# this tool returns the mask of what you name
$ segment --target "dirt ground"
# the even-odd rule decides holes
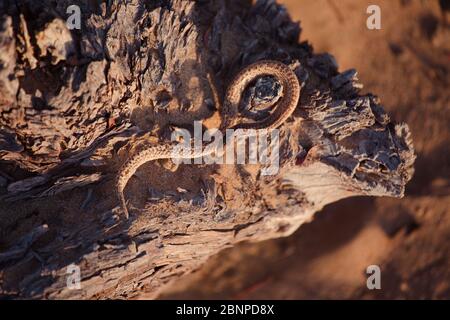
[[[348,199],[326,207],[311,224],[304,225],[291,237],[254,244],[243,244],[211,258],[205,266],[178,282],[161,298],[180,298],[199,299],[203,298],[274,299],[450,299],[450,187],[449,183],[450,157],[448,145],[450,117],[450,26],[445,24],[445,18],[438,1],[402,0],[371,1],[361,0],[285,0],[280,2],[285,4],[294,20],[300,20],[303,29],[300,40],[311,42],[316,52],[328,52],[334,55],[342,71],[351,68],[357,69],[366,91],[377,94],[392,117],[399,122],[406,122],[410,126],[417,155],[415,176],[407,187],[406,197],[402,199],[376,198]],[[366,26],[368,4],[377,4],[381,7],[382,30],[368,30]],[[375,264],[381,267],[381,290],[368,290],[366,286],[366,267]]]

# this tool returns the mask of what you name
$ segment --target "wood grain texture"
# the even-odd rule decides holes
[[[105,298],[156,297],[166,284],[197,268],[210,256],[241,241],[257,241],[289,235],[327,204],[346,197],[361,195],[401,197],[413,171],[414,154],[408,125],[392,123],[376,96],[361,93],[356,71],[339,72],[334,59],[327,54],[315,54],[307,42],[298,42],[300,27],[290,19],[286,11],[272,1],[183,1],[179,0],[115,2],[98,6],[89,1],[81,3],[82,31],[64,30],[65,10],[73,1],[58,1],[55,8],[45,1],[7,1],[0,3],[0,84],[0,165],[0,258],[1,295],[12,297],[57,298]],[[257,174],[261,168],[253,165],[183,165],[173,173],[156,163],[137,171],[139,181],[130,181],[128,198],[139,214],[127,221],[121,218],[111,181],[127,154],[145,146],[150,141],[157,143],[168,139],[171,127],[190,127],[194,120],[213,119],[216,112],[213,93],[207,74],[212,74],[219,94],[224,92],[233,76],[245,66],[263,59],[277,60],[289,65],[296,74],[302,87],[301,107],[280,128],[280,171],[276,176],[266,177]],[[267,78],[247,88],[245,108],[252,114],[260,113],[254,106],[277,94],[277,82]],[[81,268],[81,290],[69,290],[66,285],[67,266],[73,263]],[[51,42],[56,33],[59,41]]]

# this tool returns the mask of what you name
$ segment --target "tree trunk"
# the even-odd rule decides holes
[[[315,54],[307,42],[298,43],[301,28],[290,19],[285,9],[271,0],[251,1],[225,1],[141,0],[100,2],[80,0],[81,30],[69,30],[65,22],[71,14],[65,12],[74,1],[5,0],[0,6],[0,295],[27,298],[107,298],[156,297],[166,284],[197,268],[210,256],[241,241],[257,241],[289,235],[327,204],[348,197],[361,195],[402,197],[413,170],[414,154],[408,127],[404,124],[393,124],[376,96],[361,93],[355,70],[339,73],[334,58],[327,54]],[[217,124],[219,106],[213,94],[215,90],[222,96],[231,78],[242,68],[261,59],[279,60],[291,66],[302,85],[301,99],[293,117],[280,128],[280,170],[273,176],[261,175],[262,165],[182,164],[173,172],[161,160],[145,164],[124,190],[132,212],[129,220],[125,220],[113,192],[112,180],[126,157],[144,145],[168,140],[173,127],[191,128],[194,120],[203,120],[210,126]],[[247,112],[252,103],[276,96],[276,80],[269,78],[248,88]],[[72,264],[80,268],[80,290],[66,284],[77,275],[70,272]]]

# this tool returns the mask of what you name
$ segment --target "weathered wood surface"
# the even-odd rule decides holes
[[[138,1],[80,2],[83,29],[70,31],[65,27],[66,9],[74,1],[13,1],[5,0],[0,5],[0,285],[2,295],[11,297],[90,298],[156,297],[165,284],[200,266],[209,256],[240,241],[256,241],[289,235],[327,204],[347,197],[360,195],[401,197],[413,171],[414,154],[408,127],[391,121],[374,95],[361,93],[355,70],[339,73],[337,64],[329,54],[315,54],[308,43],[297,41],[301,31],[299,25],[291,21],[285,9],[271,1],[184,1],[180,0]],[[243,67],[260,59],[275,59],[290,64],[303,84],[301,100],[294,117],[281,127],[280,141],[281,169],[277,176],[265,177],[258,174],[261,167],[253,165],[182,165],[173,173],[157,163],[146,165],[138,173],[139,181],[131,181],[126,192],[133,210],[130,221],[124,220],[112,191],[111,180],[120,164],[136,145],[167,139],[171,127],[191,127],[194,120],[213,119],[216,113],[212,85],[222,94],[233,75]],[[73,263],[81,267],[81,290],[71,290],[66,286],[67,266]],[[249,90],[271,93],[272,81],[258,83]],[[213,83],[208,81],[208,74],[213,74]]]

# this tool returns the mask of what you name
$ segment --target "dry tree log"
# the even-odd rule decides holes
[[[210,256],[241,241],[256,241],[289,235],[327,204],[347,197],[360,195],[401,197],[413,171],[414,154],[408,126],[391,122],[375,95],[361,94],[356,71],[339,72],[334,58],[328,54],[316,54],[307,42],[298,42],[301,30],[299,24],[292,21],[284,8],[271,0],[226,1],[140,0],[97,2],[7,0],[0,3],[0,286],[2,296],[29,298],[107,298],[156,297],[166,284],[197,268]],[[259,165],[180,165],[176,171],[166,169],[168,163],[154,162],[142,167],[126,189],[132,213],[130,220],[124,219],[112,191],[112,179],[128,154],[147,144],[167,140],[173,127],[192,128],[193,120],[205,120],[213,125],[219,121],[213,90],[222,95],[232,77],[242,68],[260,59],[275,59],[289,64],[296,73],[302,86],[301,98],[294,116],[280,128],[280,171],[275,176],[261,176]],[[258,105],[275,97],[279,88],[276,79],[265,77],[247,89],[244,110],[247,114],[261,116]],[[74,4],[81,7],[81,30],[68,30],[66,8]],[[81,289],[72,290],[66,286],[67,265],[80,266]]]

